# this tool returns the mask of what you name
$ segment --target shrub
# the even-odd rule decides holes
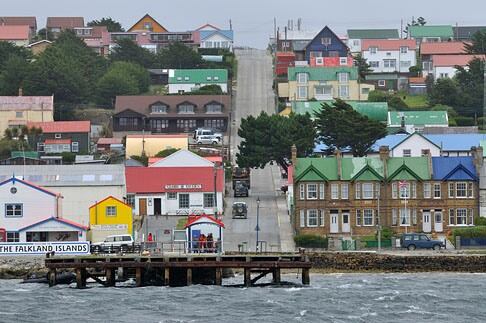
[[[391,239],[394,234],[393,230],[389,227],[382,227],[381,234],[381,239],[383,240],[387,240]],[[376,240],[378,239],[378,231],[375,236]]]
[[[164,158],[178,151],[180,149],[174,148],[169,148],[158,152],[155,156],[156,157],[160,157]]]
[[[389,107],[394,108],[398,110],[401,110],[408,109],[408,105],[399,97],[397,96],[393,96],[388,99],[388,103]]]
[[[457,116],[455,119],[457,126],[474,126],[475,122],[474,123],[474,118],[471,117]]]
[[[457,236],[459,236],[463,238],[486,238],[486,226],[479,225],[481,226],[469,227],[461,228],[457,228],[452,230],[453,242],[455,242]]]
[[[486,217],[476,217],[474,221],[475,225],[478,226],[486,226]]]
[[[75,161],[76,154],[71,152],[63,152],[61,153],[63,164],[73,164]]]
[[[388,94],[385,92],[378,90],[373,90],[375,91],[370,91],[368,95],[368,101],[371,102],[386,102],[388,97]]]
[[[294,240],[295,242],[297,247],[314,248],[326,248],[327,250],[328,244],[328,238],[324,236],[321,236],[313,234],[302,234],[294,236]]]

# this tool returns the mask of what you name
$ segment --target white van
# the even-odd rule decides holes
[[[220,133],[215,132],[213,129],[205,128],[199,128],[194,131],[193,139],[197,140],[199,136],[213,136],[218,137],[221,142],[223,138],[223,135]]]

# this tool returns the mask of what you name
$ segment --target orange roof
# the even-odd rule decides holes
[[[28,25],[16,25],[12,26],[4,25],[0,25],[0,39],[3,40],[27,40],[29,39],[30,29]]]
[[[432,59],[433,65],[434,67],[447,66],[466,66],[469,62],[470,61],[475,58],[482,58],[485,56],[479,55],[432,55]]]
[[[409,83],[416,84],[420,84],[425,83],[425,78],[423,77],[409,77]]]
[[[386,40],[378,39],[364,39],[362,42],[362,50],[369,50],[370,47],[377,47],[379,51],[380,50],[398,50],[401,48],[399,47],[404,47],[415,48],[416,44],[415,40],[405,39],[392,40],[384,39]]]
[[[79,133],[90,132],[91,125],[90,121],[55,121],[51,122],[30,122],[26,125],[29,127],[40,127],[44,133]]]
[[[89,207],[89,209],[90,209],[103,202],[109,199],[113,199],[131,208],[133,207],[131,206],[123,201],[122,201],[119,199],[110,195],[110,196],[107,197],[102,200],[97,202]]]
[[[422,42],[420,48],[420,53],[423,55],[451,54],[465,54],[465,43],[455,41],[457,42]]]

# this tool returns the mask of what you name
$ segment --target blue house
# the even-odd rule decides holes
[[[311,58],[318,57],[348,57],[349,53],[349,49],[345,43],[327,26],[325,26],[307,45],[305,48],[305,58],[309,63],[311,60]]]

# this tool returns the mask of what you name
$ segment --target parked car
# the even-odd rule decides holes
[[[93,252],[127,251],[134,248],[134,241],[131,235],[124,234],[122,235],[113,235],[107,236],[103,242],[100,242],[91,244],[91,248]]]
[[[236,181],[235,183],[234,190],[234,197],[248,197],[249,195],[249,191],[248,187],[245,183],[245,182]]]
[[[209,145],[207,144],[213,145],[217,145],[221,143],[221,141],[219,137],[212,135],[202,135],[197,137],[197,144],[199,145],[204,144]]]
[[[246,219],[247,217],[247,204],[244,202],[234,202],[232,208],[232,218],[242,218]]]
[[[221,142],[223,138],[223,134],[218,132],[216,132],[212,129],[206,128],[199,128],[195,130],[193,135],[193,139],[197,140],[198,137],[201,136],[211,135],[219,138],[219,139]]]
[[[437,240],[431,240],[426,234],[420,233],[408,233],[402,235],[400,239],[400,244],[402,248],[406,248],[409,250],[414,250],[418,248],[439,250],[446,247],[443,241]]]

